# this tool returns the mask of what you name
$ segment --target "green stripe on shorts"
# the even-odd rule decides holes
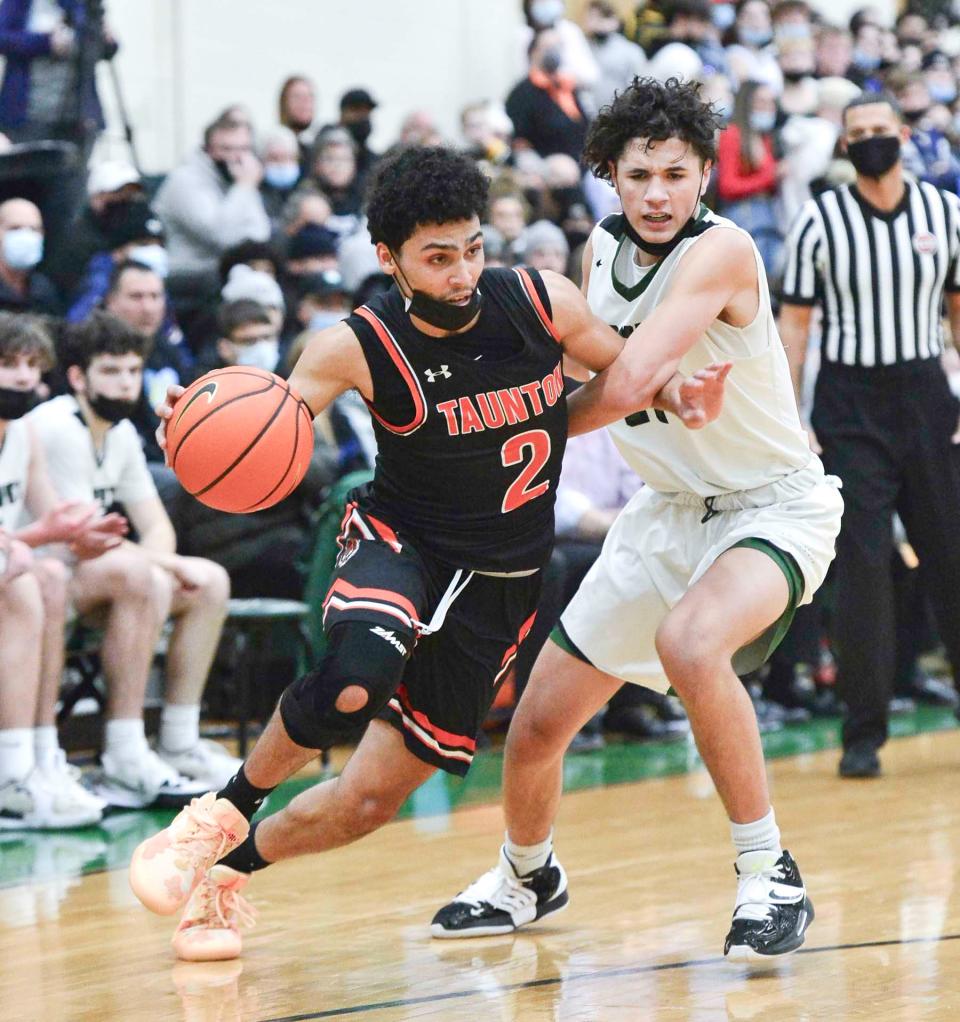
[[[563,626],[561,621],[558,621],[548,637],[559,647],[566,652],[592,667],[595,666],[573,642],[570,638]]]
[[[768,540],[760,538],[746,538],[736,543],[731,549],[741,547],[757,550],[769,556],[783,572],[788,584],[789,594],[787,606],[782,615],[774,622],[755,640],[737,651],[732,660],[734,671],[741,676],[756,670],[768,660],[787,634],[804,591],[804,577],[794,557]]]

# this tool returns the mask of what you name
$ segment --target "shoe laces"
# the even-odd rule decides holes
[[[188,924],[189,927],[202,926],[217,929],[227,929],[252,928],[256,922],[256,910],[238,891],[228,884],[218,884],[207,875],[200,890],[197,911]]]
[[[181,812],[181,825],[176,840],[179,849],[194,867],[202,864],[206,868],[216,862],[228,851],[230,843],[230,835],[218,822],[210,817],[210,813],[214,799],[209,795],[194,799]]]
[[[528,906],[536,901],[536,894],[522,883],[515,875],[511,875],[499,865],[484,874],[457,896],[456,900],[477,906],[486,903],[496,908],[512,912]]]
[[[771,915],[777,904],[771,901],[772,886],[785,878],[778,861],[767,868],[739,874],[734,918],[762,921]]]

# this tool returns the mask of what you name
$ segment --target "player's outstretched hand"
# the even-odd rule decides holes
[[[160,419],[160,423],[155,434],[159,446],[164,454],[165,464],[170,465],[167,456],[165,431],[167,422],[172,414],[173,406],[177,400],[185,391],[184,387],[177,385],[169,385],[164,403],[157,407],[156,412]]]
[[[716,419],[722,410],[724,391],[724,382],[732,367],[732,363],[712,363],[684,380],[679,387],[680,405],[680,418],[688,429],[699,429]]]

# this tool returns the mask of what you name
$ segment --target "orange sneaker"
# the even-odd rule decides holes
[[[186,961],[203,962],[227,960],[239,957],[242,946],[240,928],[253,926],[255,918],[254,910],[240,893],[249,881],[250,876],[223,865],[214,865],[202,879],[191,897],[172,940],[172,946],[178,958]]]
[[[249,822],[227,799],[217,799],[215,793],[211,792],[191,801],[166,829],[141,843],[134,852],[129,869],[129,882],[133,891],[146,908],[161,915],[172,914],[182,907],[207,871],[221,858],[242,843],[249,831]]]

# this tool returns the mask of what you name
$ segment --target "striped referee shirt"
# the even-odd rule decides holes
[[[824,304],[823,361],[861,367],[885,366],[935,357],[942,352],[942,312],[944,291],[960,291],[960,201],[957,196],[905,175],[906,193],[897,207],[887,213],[871,206],[853,185],[842,185],[806,202],[792,225],[786,244],[787,259],[783,287],[783,302],[800,305]]]

